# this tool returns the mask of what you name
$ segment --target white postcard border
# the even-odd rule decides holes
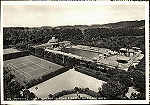
[[[81,104],[142,104],[146,103],[145,104],[149,103],[149,2],[147,1],[139,2],[125,1],[107,2],[103,1],[97,2],[64,2],[64,1],[62,2],[58,1],[60,2],[40,1],[2,1],[1,3],[2,8],[1,9],[1,34],[2,34],[0,39],[2,46],[0,46],[1,50],[0,49],[1,53],[1,100],[2,104],[51,104],[56,105],[60,104],[62,105],[71,104],[69,105],[74,104],[78,105]],[[2,76],[3,72],[3,37],[3,6],[5,5],[44,5],[54,5],[65,6],[82,5],[117,5],[145,5],[145,38],[146,60],[146,100],[72,100],[65,100],[47,101],[4,101],[3,98],[3,74]]]

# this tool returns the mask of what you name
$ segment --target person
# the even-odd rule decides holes
[[[36,90],[38,90],[38,87],[35,87]]]
[[[49,71],[51,68],[51,66],[49,66]]]

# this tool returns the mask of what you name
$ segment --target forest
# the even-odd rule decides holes
[[[142,21],[137,21],[113,23],[108,24],[104,25],[94,25],[88,26],[84,25],[67,26],[47,27],[49,26],[39,27],[4,27],[3,32],[3,44],[4,48],[8,48],[14,46],[21,46],[29,44],[32,45],[37,45],[41,44],[46,43],[53,37],[55,37],[60,41],[70,41],[74,44],[80,44],[94,46],[100,47],[109,48],[113,50],[117,50],[123,47],[131,47],[133,46],[140,47],[144,53],[144,49],[145,29],[144,24],[144,20],[140,20]]]

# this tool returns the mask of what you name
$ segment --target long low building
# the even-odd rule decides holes
[[[3,52],[3,58],[4,62],[6,60],[14,59],[20,57],[26,56],[30,54],[29,53],[28,51],[22,51],[12,48],[7,48],[9,49],[4,49]]]

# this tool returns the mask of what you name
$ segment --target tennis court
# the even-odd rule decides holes
[[[29,89],[32,92],[36,94],[36,96],[37,96],[44,99],[44,98],[48,98],[48,94],[54,94],[60,92],[64,90],[70,90],[75,88],[76,87],[84,88],[88,88],[93,91],[97,92],[99,91],[98,88],[102,86],[103,83],[107,83],[105,81],[99,80],[90,76],[87,75],[74,70],[75,69],[71,69],[69,70],[46,81],[34,86]],[[76,97],[76,95],[72,94],[70,95],[68,95],[69,99],[70,98]],[[64,96],[63,98],[65,98],[68,96],[64,97],[66,96]],[[38,87],[38,89],[35,88]]]
[[[57,64],[53,63],[43,59],[30,55],[31,56],[27,56],[18,58],[5,61],[4,62],[4,66],[6,66],[12,69],[17,73],[15,74],[19,74],[23,76],[22,79],[23,77],[28,81],[34,79],[36,79],[40,77],[48,74],[52,72],[54,72],[64,67]]]

